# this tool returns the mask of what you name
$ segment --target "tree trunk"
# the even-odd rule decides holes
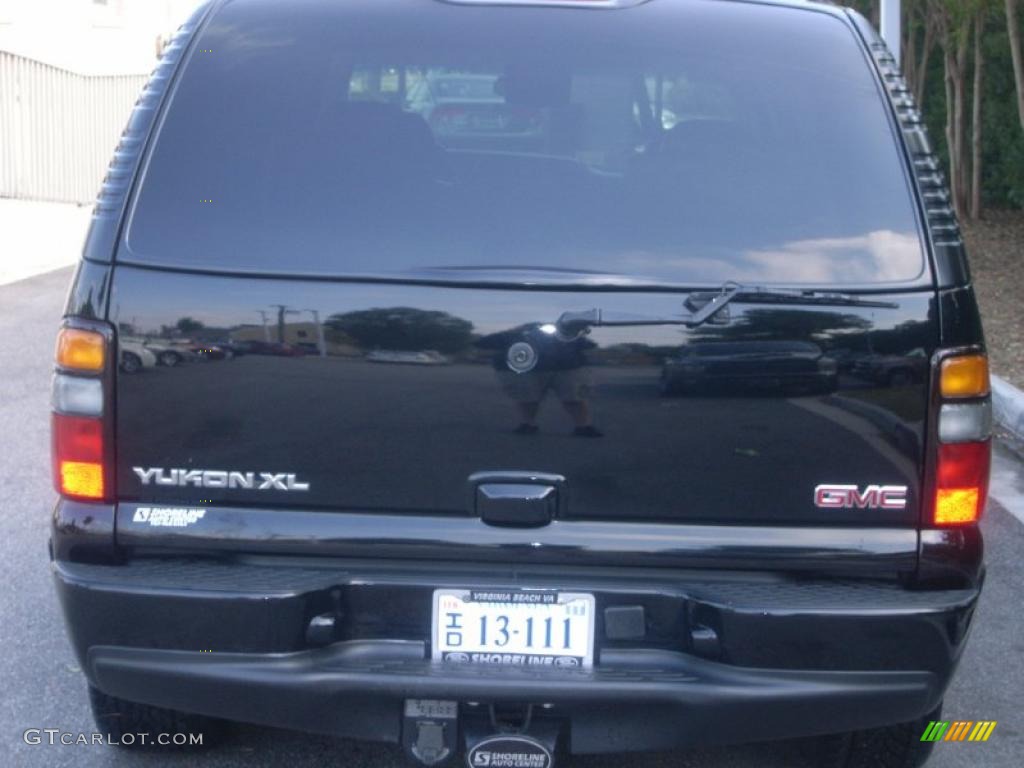
[[[953,84],[954,80],[954,71],[953,56],[948,53],[944,56],[945,70],[946,122],[945,130],[947,149],[949,160],[949,188],[954,208],[956,203],[956,172],[957,166],[954,115],[955,100]]]
[[[934,21],[929,13],[926,20],[923,46],[920,61],[917,67],[917,76],[913,86],[915,99],[919,109],[923,110],[925,90],[931,54],[935,44],[936,29]]]
[[[1016,87],[1018,112],[1022,130],[1024,130],[1024,56],[1022,52],[1020,26],[1017,14],[1017,0],[1005,0],[1007,23]]]
[[[959,41],[947,40],[945,54],[945,72],[947,107],[946,136],[949,156],[950,184],[953,205],[958,216],[963,217],[967,212],[968,193],[967,188],[968,183],[964,142],[965,128],[965,63],[969,30],[965,30]]]
[[[972,125],[971,182],[969,216],[973,220],[979,219],[981,215],[982,159],[982,143],[983,135],[982,104],[984,69],[983,35],[984,23],[984,14],[980,11],[975,21],[974,40],[974,70],[972,114]]]
[[[912,15],[904,21],[903,32],[902,49],[903,53],[902,60],[903,75],[912,94],[916,92],[918,55],[917,50],[917,28]]]
[[[968,21],[957,49],[958,67],[957,65],[958,78],[955,86],[957,107],[956,115],[959,167],[958,171],[959,185],[958,215],[963,216],[969,213],[970,182],[968,165],[969,159],[967,145],[967,108],[967,56],[970,44],[970,22]]]

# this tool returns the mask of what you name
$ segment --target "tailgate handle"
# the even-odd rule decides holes
[[[522,472],[484,472],[474,474],[469,479],[471,512],[488,525],[509,527],[538,527],[546,525],[559,516],[568,500],[563,476],[544,473]]]

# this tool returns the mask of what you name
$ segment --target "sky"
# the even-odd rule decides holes
[[[157,38],[171,34],[186,18],[200,0],[39,0],[0,0],[0,50],[14,53],[83,74],[148,74],[156,63]]]

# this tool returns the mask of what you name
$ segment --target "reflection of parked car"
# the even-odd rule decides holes
[[[248,353],[248,349],[243,342],[226,341],[228,342],[218,342],[217,346],[224,350],[230,357],[237,357],[242,356]]]
[[[919,383],[926,377],[928,370],[928,361],[925,351],[920,348],[914,348],[904,355],[865,355],[854,364],[852,373],[857,377],[868,381],[893,387],[904,387]]]
[[[153,340],[145,340],[142,345],[151,352],[156,358],[158,364],[167,367],[173,367],[192,357],[188,350],[178,345],[173,345],[169,342],[164,342]]]
[[[226,345],[203,343],[190,346],[190,351],[200,359],[208,361],[217,360],[232,359],[235,355],[234,351]]]
[[[407,108],[425,118],[438,139],[451,138],[524,137],[537,136],[543,127],[543,116],[541,111],[507,105],[503,96],[498,93],[500,80],[495,76],[487,75],[449,74],[431,73],[411,87],[407,102]]]
[[[119,366],[124,373],[131,374],[137,373],[145,368],[154,368],[157,364],[157,358],[155,354],[141,344],[133,342],[121,340],[119,344],[119,351],[120,355]]]
[[[838,385],[838,367],[835,360],[827,356],[817,344],[805,341],[743,341],[739,342],[700,342],[683,348],[678,355],[666,359],[662,371],[661,384],[662,392],[667,395],[698,391],[731,390],[737,388],[757,389],[788,394],[810,391],[817,392],[834,392]]]
[[[237,356],[243,354],[277,356],[301,356],[306,353],[297,346],[285,343],[254,340],[231,342],[230,347],[232,353]]]
[[[412,364],[421,365],[442,365],[449,362],[445,356],[435,350],[415,351],[385,350],[374,350],[366,354],[366,359],[371,362]]]

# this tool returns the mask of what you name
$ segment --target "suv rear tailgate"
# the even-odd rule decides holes
[[[217,277],[120,267],[114,272],[113,299],[120,323],[145,336],[192,334],[193,344],[220,344],[241,353],[233,359],[206,359],[118,378],[118,497],[127,501],[280,506],[387,513],[474,515],[468,479],[478,472],[533,472],[564,476],[567,499],[558,512],[563,519],[764,525],[913,526],[917,520],[928,385],[927,362],[934,347],[930,292],[887,295],[891,310],[731,304],[729,322],[690,329],[673,324],[600,327],[568,344],[550,331],[563,312],[591,309],[656,317],[680,316],[685,294],[510,290]],[[815,491],[821,484],[906,488],[904,508],[883,508],[876,497],[848,506],[822,504]],[[507,367],[511,348],[525,342],[540,356],[533,370],[517,374]],[[536,434],[517,433],[524,405],[541,397]],[[581,402],[599,436],[576,436]],[[316,318],[322,320],[324,355],[319,354]],[[267,485],[259,473],[283,476]]]

